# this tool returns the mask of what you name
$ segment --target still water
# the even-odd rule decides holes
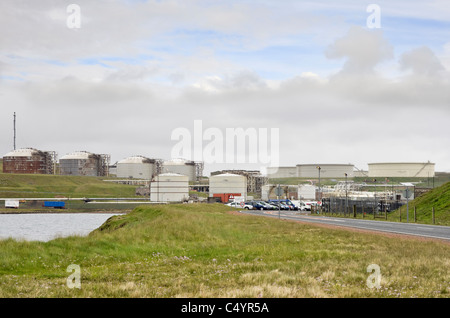
[[[64,237],[72,235],[78,235],[85,236],[102,225],[109,217],[121,214],[105,213],[40,213],[36,214],[0,214],[0,239],[12,238],[17,240],[38,241],[48,241],[58,237]]]

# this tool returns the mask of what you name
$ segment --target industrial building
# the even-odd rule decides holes
[[[209,180],[209,198],[216,198],[225,203],[229,201],[231,196],[236,197],[236,196],[247,198],[247,178],[243,175],[227,173],[223,173],[225,174],[212,175]]]
[[[260,173],[260,171],[254,170],[223,170],[219,171],[211,172],[211,176],[216,175],[228,173],[229,174],[235,174],[245,176],[247,179],[247,193],[260,193],[263,185],[267,184],[268,178]]]
[[[63,175],[88,176],[108,176],[109,172],[109,164],[110,156],[105,154],[96,154],[85,151],[78,151],[66,155],[60,158],[59,162],[60,168],[60,174]]]
[[[187,201],[189,197],[189,180],[188,176],[183,175],[174,173],[164,173],[155,177],[153,181],[150,184],[150,201],[159,202],[180,202]]]
[[[13,173],[36,174],[54,174],[55,170],[56,152],[52,151],[42,151],[32,148],[20,148],[12,151],[3,156],[3,173]]]
[[[368,163],[368,177],[374,178],[381,177],[417,177],[426,178],[435,176],[435,164],[428,161],[424,163],[422,162],[402,162],[372,163]]]
[[[138,155],[126,158],[118,162],[116,166],[116,173],[115,173],[118,178],[141,179],[145,179],[150,180],[156,173],[156,169],[155,160],[147,158],[143,156]]]
[[[184,175],[188,176],[190,182],[196,181],[202,176],[203,172],[203,162],[196,162],[188,160],[182,159],[173,159],[162,162],[161,173],[175,173]]]

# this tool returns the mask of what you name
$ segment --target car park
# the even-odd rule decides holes
[[[248,204],[252,206],[255,211],[255,209],[258,210],[265,210],[267,209],[266,206],[256,201],[250,201],[245,203]]]
[[[242,204],[239,202],[231,202],[226,204],[224,204],[233,208],[244,209],[249,210],[254,208],[253,205],[246,203]]]

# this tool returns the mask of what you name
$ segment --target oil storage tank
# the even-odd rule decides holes
[[[354,175],[354,164],[298,164],[297,167],[297,176],[301,178],[317,178],[319,174],[319,167],[320,169],[320,176],[324,178],[344,178],[346,173],[348,178],[352,178]]]
[[[54,169],[56,154],[55,152],[43,151],[38,150],[33,148],[22,148],[11,151],[3,156],[3,173],[8,173],[41,174],[54,174]]]
[[[195,181],[196,181],[196,165],[194,161],[191,161],[183,159],[171,159],[173,160],[168,160],[163,162],[162,167],[162,173],[175,173],[187,176],[190,182]]]
[[[147,158],[143,156],[133,156],[126,158],[122,160],[117,163],[116,174],[118,178],[147,179],[150,180],[153,176],[155,172],[155,160]]]
[[[396,162],[374,163],[368,163],[368,176],[376,178],[377,177],[422,177],[420,178],[435,177],[435,164],[428,161],[429,162]]]
[[[242,175],[227,173],[223,173],[225,174],[221,174],[210,176],[209,181],[209,197],[214,198],[218,198],[221,202],[225,203],[229,201],[231,196],[235,197],[238,196],[246,198],[247,196],[247,178]]]
[[[156,176],[150,185],[150,201],[157,202],[182,202],[188,200],[189,196],[189,183],[188,176],[183,175],[174,173],[163,173]]]
[[[108,161],[109,155],[104,155],[96,154],[85,151],[75,151],[77,152],[70,153],[60,158],[59,162],[60,166],[60,174],[63,175],[88,176],[104,176],[108,175],[108,168],[109,166]]]

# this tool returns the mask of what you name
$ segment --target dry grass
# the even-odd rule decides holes
[[[288,298],[375,297],[450,297],[450,246],[441,242],[354,232],[268,218],[229,214],[228,208],[218,205],[172,205],[139,208],[129,215],[115,217],[88,237],[59,239],[47,243],[0,241],[2,256],[0,260],[0,297],[190,297]],[[81,269],[81,289],[69,289],[66,284],[67,274],[66,269],[69,264],[79,264]],[[368,276],[367,267],[371,264],[379,264],[381,272],[380,289],[367,287]]]

